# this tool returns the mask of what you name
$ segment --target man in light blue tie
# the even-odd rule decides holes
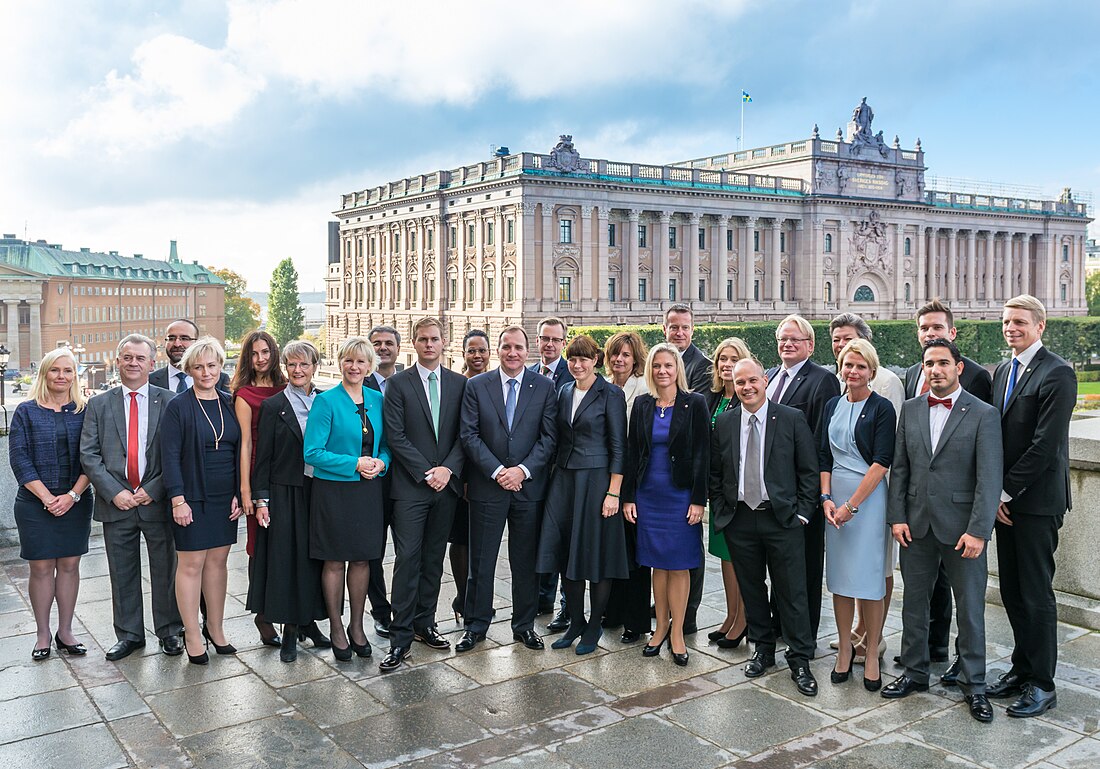
[[[556,391],[550,378],[525,370],[528,346],[527,334],[521,326],[509,326],[502,331],[498,340],[499,368],[468,380],[463,399],[460,435],[467,458],[467,494],[470,506],[470,559],[465,612],[465,632],[455,648],[459,653],[472,649],[483,640],[492,618],[495,570],[505,524],[509,531],[508,553],[512,577],[512,627],[514,639],[533,649],[543,649],[543,642],[533,629],[538,600],[538,581],[535,569],[538,529],[556,442]]]

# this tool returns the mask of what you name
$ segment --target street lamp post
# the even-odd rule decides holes
[[[77,362],[77,376],[81,382],[84,383],[84,378],[79,374],[80,358],[86,352],[86,348],[81,344],[79,343],[74,346],[70,345],[72,351]],[[87,389],[82,385],[82,389]]]
[[[5,401],[6,381],[6,370],[10,356],[10,352],[5,345],[0,344],[0,408],[3,414],[3,423],[0,429],[5,434],[8,429],[8,418]]]

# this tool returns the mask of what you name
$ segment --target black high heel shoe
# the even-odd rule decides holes
[[[737,648],[740,644],[747,636],[747,624],[746,627],[735,639],[730,639],[723,635],[715,640],[716,646],[719,648]]]
[[[303,642],[307,638],[312,641],[315,648],[330,648],[332,644],[330,639],[320,630],[315,621],[305,625],[298,626],[297,635],[299,643]]]
[[[878,691],[881,687],[882,683],[881,675],[881,671],[878,679],[868,679],[864,674],[863,683],[864,687],[867,691],[872,692]]]
[[[672,652],[672,658],[674,663],[679,666],[683,667],[687,665],[689,660],[689,654],[686,650],[684,653],[680,653]]]
[[[73,656],[82,656],[87,654],[87,649],[85,645],[79,642],[75,644],[67,644],[61,641],[58,633],[55,633],[54,640],[57,648],[59,652],[63,651]]]
[[[666,637],[661,640],[655,647],[647,643],[643,648],[642,652],[643,656],[649,658],[658,656],[662,647],[668,639],[668,635],[666,633]]]
[[[372,656],[372,648],[368,638],[363,644],[358,644],[353,641],[350,624],[347,628],[347,633],[349,648],[352,651],[358,656],[362,658],[368,658]]]
[[[833,669],[830,674],[830,679],[833,684],[839,684],[848,681],[850,676],[855,654],[854,645],[851,646],[852,656],[852,660],[849,664],[849,668],[843,672]]]
[[[297,658],[297,646],[300,635],[295,625],[291,624],[284,624],[282,633],[280,655],[280,660],[285,663],[294,662]]]
[[[273,625],[258,614],[254,619],[254,623],[260,635],[261,643],[266,646],[277,647],[281,647],[281,637],[275,630]]]
[[[233,655],[237,653],[237,649],[232,644],[219,645],[213,640],[205,624],[202,626],[202,634],[206,641],[208,646],[213,645],[217,654],[222,655]]]

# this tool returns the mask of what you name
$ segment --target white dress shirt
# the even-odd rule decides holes
[[[951,412],[946,406],[938,404],[929,407],[929,422],[932,451],[936,452],[941,434]],[[945,397],[952,399],[952,409],[957,405],[959,396],[963,389],[961,386],[957,386],[955,390]],[[926,395],[920,397],[937,397],[930,391]]]
[[[387,378],[382,376],[376,371],[371,373],[379,387],[379,391],[384,395],[386,387]]]
[[[427,402],[431,406],[431,399],[429,381],[428,377],[433,370],[427,368],[416,362],[415,366],[420,377]],[[437,381],[437,391],[440,397],[440,404],[442,401],[442,384],[441,367],[437,365],[435,370]]]
[[[143,479],[146,467],[146,454],[148,434],[149,392],[149,385],[147,381],[143,386],[135,390],[131,390],[123,384],[122,389],[124,422],[125,428],[124,434],[128,437],[130,425],[130,410],[131,392],[137,393],[138,413],[138,477]]]
[[[513,377],[506,374],[503,368],[497,368],[500,375],[503,399],[506,407],[508,397],[509,390],[508,381],[512,379],[516,380],[515,393],[517,408],[523,379],[526,368],[522,367],[519,373]],[[504,469],[504,465],[500,465],[491,473],[491,478],[495,480],[498,474]],[[531,473],[523,464],[519,465],[527,479],[531,479]]]
[[[739,479],[738,500],[744,502],[745,459],[747,452],[747,447],[749,424],[749,418],[752,414],[743,405],[741,409],[740,436],[740,458]],[[758,425],[760,454],[760,485],[762,492],[762,501],[768,501],[769,497],[764,480],[764,450],[768,407],[770,402],[766,399],[760,408],[754,413],[759,421]]]
[[[777,371],[772,381],[769,382],[766,392],[767,396],[767,400],[771,401],[781,379],[783,372],[787,372],[787,379],[784,383],[784,393],[790,387],[801,368],[805,365],[808,358],[788,368],[782,367]]]
[[[175,367],[170,361],[166,367],[168,371],[167,384],[167,388],[175,393],[178,383],[178,374],[184,373],[185,377],[185,388],[190,389],[193,385],[194,379]]]

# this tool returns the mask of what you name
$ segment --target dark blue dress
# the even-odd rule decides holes
[[[220,431],[224,417],[224,431],[215,449],[215,435],[204,419],[199,421],[204,450],[204,501],[188,501],[192,511],[192,523],[186,527],[173,524],[173,532],[176,549],[182,551],[197,551],[232,545],[237,542],[238,520],[229,520],[233,497],[239,493],[236,484],[237,447],[241,436],[239,425],[235,416],[221,398],[211,400],[196,399],[210,421]]]
[[[663,570],[688,570],[702,565],[701,524],[690,525],[687,521],[691,490],[677,487],[672,480],[671,465],[667,445],[673,410],[669,408],[664,416],[657,407],[654,412],[651,448],[649,462],[636,494],[637,526],[637,560],[640,565]]]

